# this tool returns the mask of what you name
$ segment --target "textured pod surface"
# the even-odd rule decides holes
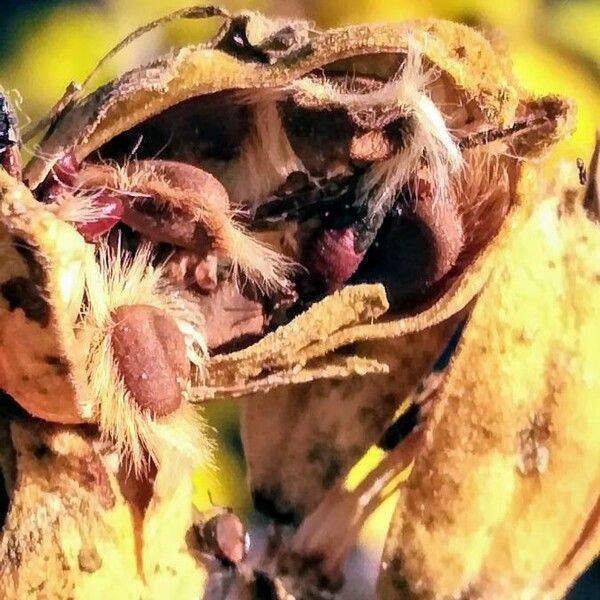
[[[468,303],[480,283],[468,287],[466,273],[497,235],[516,198],[521,173],[513,154],[523,157],[549,146],[570,128],[570,105],[563,99],[543,98],[535,103],[516,86],[505,58],[482,36],[468,27],[438,20],[359,26],[323,31],[292,24],[302,51],[273,55],[251,45],[236,49],[230,36],[248,18],[276,33],[282,22],[254,15],[234,18],[208,45],[182,47],[109,83],[82,99],[65,104],[23,174],[39,203],[20,184],[3,176],[2,220],[15,245],[23,238],[36,249],[43,285],[28,278],[22,263],[6,268],[18,278],[4,289],[6,335],[40,327],[30,322],[36,313],[48,319],[46,337],[58,350],[50,359],[55,372],[37,368],[35,378],[16,362],[32,352],[31,346],[0,354],[6,364],[3,387],[35,415],[56,421],[94,421],[139,463],[143,445],[156,458],[167,440],[182,440],[179,449],[197,444],[182,429],[165,434],[174,423],[156,422],[128,407],[103,344],[111,324],[109,312],[121,305],[149,305],[168,312],[184,333],[192,377],[203,372],[193,398],[239,395],[291,383],[385,371],[388,367],[370,356],[331,354],[334,350],[360,340],[404,335],[443,321]],[[289,290],[285,265],[298,259],[279,246],[267,248],[256,214],[258,204],[276,204],[287,185],[313,174],[304,148],[320,144],[309,124],[331,109],[349,134],[347,147],[336,147],[336,135],[322,145],[325,180],[315,184],[328,191],[342,167],[342,188],[373,207],[393,188],[388,205],[409,181],[389,182],[400,160],[408,178],[417,167],[436,167],[445,182],[442,191],[465,200],[444,213],[457,230],[450,253],[436,244],[448,241],[435,231],[435,211],[414,210],[432,240],[439,259],[413,286],[399,292],[404,313],[385,323],[372,323],[388,310],[390,292],[360,287],[330,302],[320,294],[301,299],[296,314],[312,304],[319,308],[303,321],[266,314]],[[256,286],[238,286],[238,304],[249,303],[258,315],[248,331],[217,315],[209,320],[231,327],[231,335],[212,336],[202,304],[211,304],[228,285],[258,274]],[[365,249],[347,248],[335,287],[343,285],[356,269],[355,283],[380,284],[381,274],[356,270]],[[122,208],[109,224],[95,202],[108,187]],[[44,396],[51,383],[63,385],[65,400],[57,408]],[[469,173],[484,173],[466,181],[455,171],[463,146]],[[39,302],[20,308],[14,300],[35,287]],[[87,246],[76,231],[96,231],[96,225],[106,234]],[[312,209],[311,191],[299,197],[300,211]],[[351,323],[345,320],[351,295],[358,303]],[[361,224],[356,222],[348,240],[359,244]],[[444,201],[435,190],[417,201]],[[31,330],[18,335],[25,345],[34,343]],[[188,402],[177,412],[188,411],[177,423],[191,421]],[[351,72],[358,83],[337,87]],[[219,306],[219,312],[234,315],[237,306]],[[372,151],[376,140],[386,142],[380,153]],[[326,239],[339,239],[322,224]],[[316,203],[317,217],[330,212]],[[134,273],[138,279],[135,285],[125,282]],[[385,213],[372,215],[380,225]],[[488,191],[498,182],[498,193]],[[299,282],[296,297],[304,293]]]
[[[337,30],[291,29],[302,45],[293,52],[274,54],[252,36],[238,45],[239,15],[208,45],[183,47],[128,73],[82,99],[76,97],[53,122],[23,177],[40,202],[0,170],[2,222],[13,250],[1,264],[3,298],[0,333],[23,340],[16,353],[0,347],[0,385],[36,416],[56,421],[94,420],[104,441],[113,442],[124,470],[132,464],[141,479],[155,462],[160,468],[150,496],[138,507],[142,485],[129,499],[137,533],[137,569],[151,597],[195,595],[188,589],[176,590],[179,561],[189,560],[182,542],[186,529],[187,468],[204,460],[209,446],[191,401],[256,394],[247,403],[243,429],[256,504],[274,517],[296,523],[315,508],[367,447],[375,442],[447,342],[461,315],[484,286],[499,256],[505,256],[515,227],[523,226],[534,200],[521,192],[529,176],[525,160],[543,153],[572,127],[571,104],[560,97],[531,98],[516,85],[504,55],[473,29],[441,21],[355,26]],[[532,427],[521,426],[517,434],[519,471],[549,468],[545,418],[534,415]],[[35,352],[40,327],[42,343],[56,345],[55,372],[27,371],[23,366]],[[328,240],[317,251],[320,273],[327,281],[325,293],[311,280],[310,265],[302,262],[311,239]],[[108,186],[116,210],[107,224],[97,206]],[[33,268],[17,251],[22,238],[36,250]],[[289,273],[288,261],[301,263],[309,271],[307,279]],[[155,372],[148,376],[140,352],[156,355]],[[355,523],[338,549],[340,562],[357,528]],[[391,255],[383,262],[367,252],[371,244]],[[151,327],[156,311],[166,315],[169,325]],[[87,246],[77,233],[103,231]],[[236,321],[251,313],[257,320],[245,330]],[[137,314],[133,337],[127,321],[143,305],[146,314]],[[64,398],[48,391],[56,374]],[[231,288],[233,302],[215,302]],[[279,21],[263,19],[276,35]],[[178,482],[165,471],[177,464]],[[209,326],[230,328],[218,337]],[[180,399],[181,381],[192,383]]]
[[[578,205],[551,200],[539,205],[528,220],[515,222],[515,232],[477,302],[436,399],[425,442],[408,483],[403,487],[387,542],[379,585],[381,598],[422,598],[561,597],[573,580],[598,553],[598,471],[600,412],[597,400],[600,388],[596,359],[598,354],[600,233]]]
[[[100,598],[113,593],[118,581],[119,598],[152,599],[175,593],[177,597],[196,597],[203,589],[205,570],[187,551],[182,544],[187,528],[191,526],[191,484],[185,480],[168,499],[160,491],[162,474],[157,475],[154,495],[143,513],[122,492],[122,483],[113,471],[114,458],[99,450],[99,439],[80,428],[66,428],[29,420],[2,421],[0,456],[4,487],[9,499],[8,511],[2,514],[3,526],[0,536],[0,583],[6,600],[61,598]]]
[[[83,270],[87,251],[83,239],[67,224],[58,219],[35,200],[26,187],[0,169],[0,201],[2,252],[0,265],[0,388],[19,399],[28,411],[41,418],[61,422],[80,422],[89,418],[89,409],[81,392],[84,378],[80,356],[76,350],[73,322],[80,309],[83,293]]]
[[[409,392],[431,367],[451,336],[457,323],[457,318],[450,319],[421,332],[394,339],[353,344],[352,352],[359,356],[368,356],[387,366],[388,373],[378,373],[342,380],[322,381],[282,388],[266,394],[255,395],[243,400],[242,433],[251,489],[256,507],[276,521],[297,523],[318,504],[326,491],[340,478],[345,476],[351,467],[370,445],[376,442]]]

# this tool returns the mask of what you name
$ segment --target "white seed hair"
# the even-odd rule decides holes
[[[413,122],[404,147],[390,158],[373,164],[359,183],[357,194],[377,210],[388,204],[401,190],[425,160],[431,174],[431,180],[436,183],[433,193],[433,202],[443,202],[449,190],[451,175],[459,172],[462,165],[461,151],[450,134],[440,111],[428,95],[427,88],[436,78],[435,69],[423,69],[421,52],[413,41],[409,46],[401,72],[380,88],[364,94],[348,92],[348,82],[340,84],[324,79],[319,81],[309,78],[304,78],[294,82],[292,92],[304,95],[306,99],[318,102],[338,103],[351,109],[358,110],[378,106],[397,106],[403,115]]]
[[[189,357],[201,369],[206,359],[206,345],[194,322],[189,317],[195,313],[187,308],[175,290],[168,288],[163,279],[161,269],[152,267],[151,245],[143,245],[132,258],[118,248],[114,253],[104,243],[98,247],[98,260],[90,259],[85,268],[87,303],[82,313],[77,333],[85,359],[89,395],[97,416],[102,437],[114,443],[121,459],[139,475],[147,466],[146,454],[159,466],[166,457],[176,455],[187,465],[197,465],[209,460],[212,448],[205,424],[196,407],[189,403],[193,381],[189,385],[180,408],[168,416],[157,418],[139,408],[132,398],[119,373],[111,347],[112,311],[120,306],[142,304],[161,309],[174,318],[185,337]]]
[[[91,200],[90,196],[82,196],[65,189],[52,203],[47,205],[48,210],[54,214],[59,219],[71,223],[87,223],[94,222],[104,217],[103,207],[94,204]]]
[[[305,172],[305,167],[292,148],[284,128],[274,98],[258,96],[253,107],[252,131],[246,138],[242,145],[239,157],[229,164],[223,174],[222,181],[229,193],[232,201],[241,205],[254,206],[281,185],[291,173],[298,171]]]

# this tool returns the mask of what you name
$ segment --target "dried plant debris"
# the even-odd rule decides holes
[[[416,548],[410,559],[426,570],[418,540],[394,541],[406,515],[427,503],[419,495],[428,462],[446,447],[436,433],[455,423],[460,410],[469,410],[466,437],[450,440],[460,446],[481,438],[472,431],[484,426],[488,442],[473,454],[474,472],[456,471],[449,504],[430,518],[459,518],[462,478],[481,479],[477,464],[500,435],[517,485],[552,477],[563,415],[556,406],[538,406],[537,385],[560,375],[559,346],[583,369],[588,351],[545,329],[537,350],[487,362],[472,377],[473,385],[505,378],[510,366],[529,365],[522,381],[535,380],[526,403],[509,406],[496,432],[494,419],[505,407],[487,392],[473,404],[466,390],[451,420],[438,417],[471,365],[480,329],[508,337],[522,319],[505,307],[530,293],[524,307],[533,325],[548,302],[573,336],[584,330],[567,315],[589,273],[577,280],[574,269],[584,269],[584,242],[576,237],[574,221],[592,227],[574,207],[564,216],[538,203],[530,161],[544,154],[573,128],[573,111],[569,100],[555,96],[533,97],[520,88],[503,53],[471,28],[433,19],[397,24],[362,25],[320,32],[312,23],[267,18],[250,11],[232,15],[217,7],[191,7],[138,29],[108,54],[102,62],[143,33],[171,19],[218,17],[225,21],[211,42],[174,50],[84,96],[85,86],[73,86],[37,129],[45,130],[36,155],[21,173],[18,128],[5,97],[0,94],[0,386],[34,417],[55,423],[89,427],[115,456],[127,499],[169,539],[170,509],[157,492],[186,495],[181,475],[210,458],[211,444],[197,406],[212,398],[246,396],[242,428],[256,505],[275,519],[300,524],[293,552],[324,547],[309,525],[341,496],[356,525],[389,482],[385,464],[395,473],[418,436],[388,444],[388,457],[357,493],[346,495],[344,479],[357,459],[382,436],[449,341],[457,326],[475,305],[457,355],[423,412],[429,411],[423,457],[401,499],[398,523],[390,535],[387,573],[410,586],[446,585],[433,566],[415,583],[402,549]],[[150,574],[162,572],[161,547],[144,549],[144,578],[160,597]],[[476,590],[501,580],[487,574],[465,577]],[[239,545],[222,554],[237,566]],[[244,579],[259,587],[268,581],[255,573]],[[288,454],[278,467],[272,457],[281,454],[284,440]],[[441,491],[432,483],[433,502],[443,503]],[[594,189],[590,185],[586,206],[592,214]],[[523,339],[537,336],[523,320]],[[448,584],[448,594],[463,593],[467,588]],[[543,356],[559,362],[540,371]],[[532,281],[521,295],[519,277]],[[513,319],[499,334],[501,319]],[[344,552],[328,568],[331,576]]]

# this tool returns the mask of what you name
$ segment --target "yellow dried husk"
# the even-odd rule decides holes
[[[592,361],[597,356],[599,239],[597,229],[577,206],[555,199],[538,204],[537,176],[527,159],[548,149],[572,128],[572,107],[565,99],[541,99],[559,107],[551,120],[510,147],[510,206],[500,230],[485,232],[485,242],[448,284],[442,295],[405,314],[391,314],[383,285],[349,285],[245,350],[208,358],[194,394],[197,400],[246,396],[242,427],[252,490],[288,520],[300,521],[390,424],[399,406],[428,371],[462,319],[473,310],[436,401],[423,450],[403,491],[388,539],[380,585],[380,597],[471,598],[560,596],[598,550],[597,498],[598,414],[596,399],[600,386]],[[506,59],[481,34],[463,26],[434,19],[396,25],[367,25],[314,33],[311,51],[273,64],[257,64],[202,46],[183,47],[125,75],[67,108],[42,142],[21,183],[0,169],[0,284],[17,277],[26,280],[46,318],[36,319],[0,300],[0,386],[32,415],[66,427],[16,419],[5,428],[7,456],[16,466],[9,513],[0,540],[0,580],[8,597],[102,597],[122,581],[123,597],[191,597],[201,591],[206,574],[185,547],[191,493],[184,472],[174,483],[168,460],[161,466],[151,502],[142,520],[124,497],[98,445],[99,437],[75,424],[99,425],[99,407],[91,405],[84,344],[77,339],[77,323],[83,306],[85,266],[94,260],[94,247],[31,195],[57,162],[70,153],[80,162],[121,133],[187,99],[224,90],[267,92],[279,89],[321,67],[335,63],[345,73],[391,77],[392,55],[405,54],[413,43],[478,119],[473,133],[512,126],[519,112],[535,109],[537,101],[517,86]],[[97,491],[80,490],[77,467],[85,455],[104,467],[113,505],[106,509]],[[54,516],[58,506],[65,517],[59,522],[35,511]],[[50,447],[50,455],[37,456],[40,444]]]
[[[97,435],[80,427],[55,425],[20,417],[2,421],[0,428],[0,467],[10,504],[0,535],[0,587],[5,600],[77,598],[105,598],[118,592],[118,598],[151,600],[168,596],[194,598],[202,594],[207,576],[206,566],[196,560],[184,542],[192,521],[192,477],[182,477],[176,488],[163,482],[172,475],[166,471],[157,474],[153,495],[143,513],[132,499],[125,497],[114,473],[118,460],[104,449]]]
[[[583,210],[581,198],[571,189],[540,204],[527,219],[516,219],[510,241],[496,258],[494,271],[478,299],[437,395],[423,445],[408,483],[403,487],[387,541],[379,585],[380,598],[561,598],[574,580],[600,551],[598,507],[600,436],[600,380],[596,363],[599,347],[600,257],[600,231]]]

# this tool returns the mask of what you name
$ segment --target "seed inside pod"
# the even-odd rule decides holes
[[[216,514],[207,519],[202,513],[197,513],[194,519],[194,526],[200,550],[214,556],[227,564],[236,564],[244,560],[249,548],[249,536],[244,525],[238,516],[229,508],[217,509]]]
[[[431,181],[418,175],[398,200],[378,233],[376,241],[369,249],[354,278],[353,282],[383,282],[391,305],[395,309],[402,309],[424,296],[451,270],[464,246],[464,234],[461,215],[455,199],[450,196],[440,203],[433,202],[431,191]]]
[[[318,233],[309,245],[303,263],[313,276],[320,278],[329,292],[339,289],[344,285],[356,270],[365,253],[355,250],[355,233],[351,227],[339,229],[327,229]]]
[[[181,405],[182,393],[190,374],[190,364],[187,358],[184,338],[173,319],[162,311],[152,306],[140,305],[119,306],[112,313],[114,327],[111,334],[111,343],[114,356],[121,377],[133,400],[139,408],[156,416],[165,416],[175,411]]]

